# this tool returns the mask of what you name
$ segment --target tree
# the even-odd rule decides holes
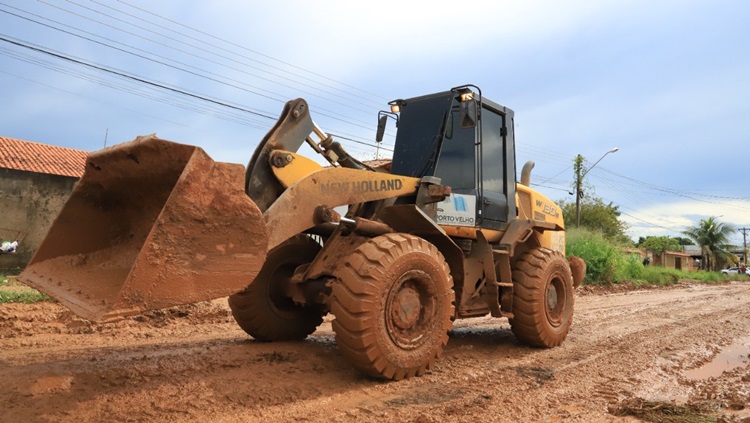
[[[678,241],[680,245],[684,246],[691,245],[695,245],[693,241],[688,238],[678,237],[671,237],[674,239]]]
[[[657,255],[659,255],[667,251],[676,251],[680,252],[683,251],[683,247],[677,239],[666,236],[649,236],[639,243],[639,247],[643,248]]]
[[[733,256],[728,250],[731,246],[729,243],[729,236],[737,230],[730,225],[719,222],[714,216],[707,219],[701,220],[697,227],[688,228],[682,233],[701,247],[703,257],[701,268],[707,270],[717,270],[720,265],[730,261]]]
[[[619,220],[620,213],[617,206],[612,203],[606,204],[599,198],[589,194],[580,200],[580,226],[596,232],[602,233],[604,237],[612,241],[623,244],[632,244],[632,242],[626,234],[628,227],[623,221]],[[576,203],[563,200],[558,203],[562,209],[566,228],[574,228],[576,224]]]

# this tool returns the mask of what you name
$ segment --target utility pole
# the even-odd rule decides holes
[[[743,236],[743,255],[745,265],[747,265],[748,261],[747,260],[748,251],[747,242],[747,232],[750,231],[750,228],[741,228],[737,229],[742,232]]]
[[[615,147],[602,155],[592,166],[588,168],[585,172],[581,173],[581,171],[583,164],[583,156],[579,154],[576,156],[574,165],[576,173],[576,228],[580,227],[580,201],[583,196],[582,187],[582,181],[586,174],[590,171],[606,156],[611,153],[619,152],[619,148]]]
[[[576,228],[580,227],[580,201],[583,194],[581,190],[581,186],[582,182],[581,177],[581,169],[583,161],[583,156],[579,154],[575,157],[574,167],[576,174]]]

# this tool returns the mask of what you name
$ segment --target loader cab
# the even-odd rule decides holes
[[[452,187],[452,195],[438,205],[438,223],[442,225],[486,228],[491,229],[505,229],[508,221],[516,217],[515,192],[515,162],[513,120],[513,111],[481,97],[481,92],[474,86],[471,95],[460,95],[469,92],[465,86],[445,92],[391,102],[398,107],[399,117],[391,173],[412,177],[435,176],[441,178],[442,184]]]

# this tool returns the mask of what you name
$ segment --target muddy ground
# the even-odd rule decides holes
[[[443,357],[427,376],[396,382],[381,382],[365,378],[348,366],[336,348],[329,318],[307,341],[296,343],[259,343],[249,338],[234,324],[224,300],[167,310],[108,325],[96,325],[80,319],[54,303],[0,304],[0,422],[196,421],[201,422],[287,421],[380,422],[447,422],[640,421],[632,416],[619,416],[632,408],[666,410],[671,405],[689,404],[715,421],[750,422],[750,282],[711,286],[684,283],[672,288],[618,292],[577,292],[575,323],[563,347],[547,350],[526,348],[515,341],[506,320],[485,318],[457,321]]]

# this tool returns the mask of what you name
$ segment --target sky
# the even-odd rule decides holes
[[[98,0],[0,0],[0,136],[92,151],[153,132],[166,139],[202,147],[216,160],[246,164],[257,144],[274,123],[286,101],[300,96],[309,102],[313,119],[358,158],[388,157],[394,141],[389,135],[380,147],[374,142],[377,112],[388,108],[387,101],[438,92],[469,83],[479,86],[484,96],[515,111],[517,169],[533,159],[532,186],[552,199],[573,201],[573,160],[579,153],[586,158],[585,192],[617,205],[633,239],[653,235],[681,236],[683,230],[710,216],[737,227],[750,226],[750,1],[619,1],[386,1],[371,2],[290,0],[286,2]],[[744,239],[739,231],[731,240],[740,246]]]

